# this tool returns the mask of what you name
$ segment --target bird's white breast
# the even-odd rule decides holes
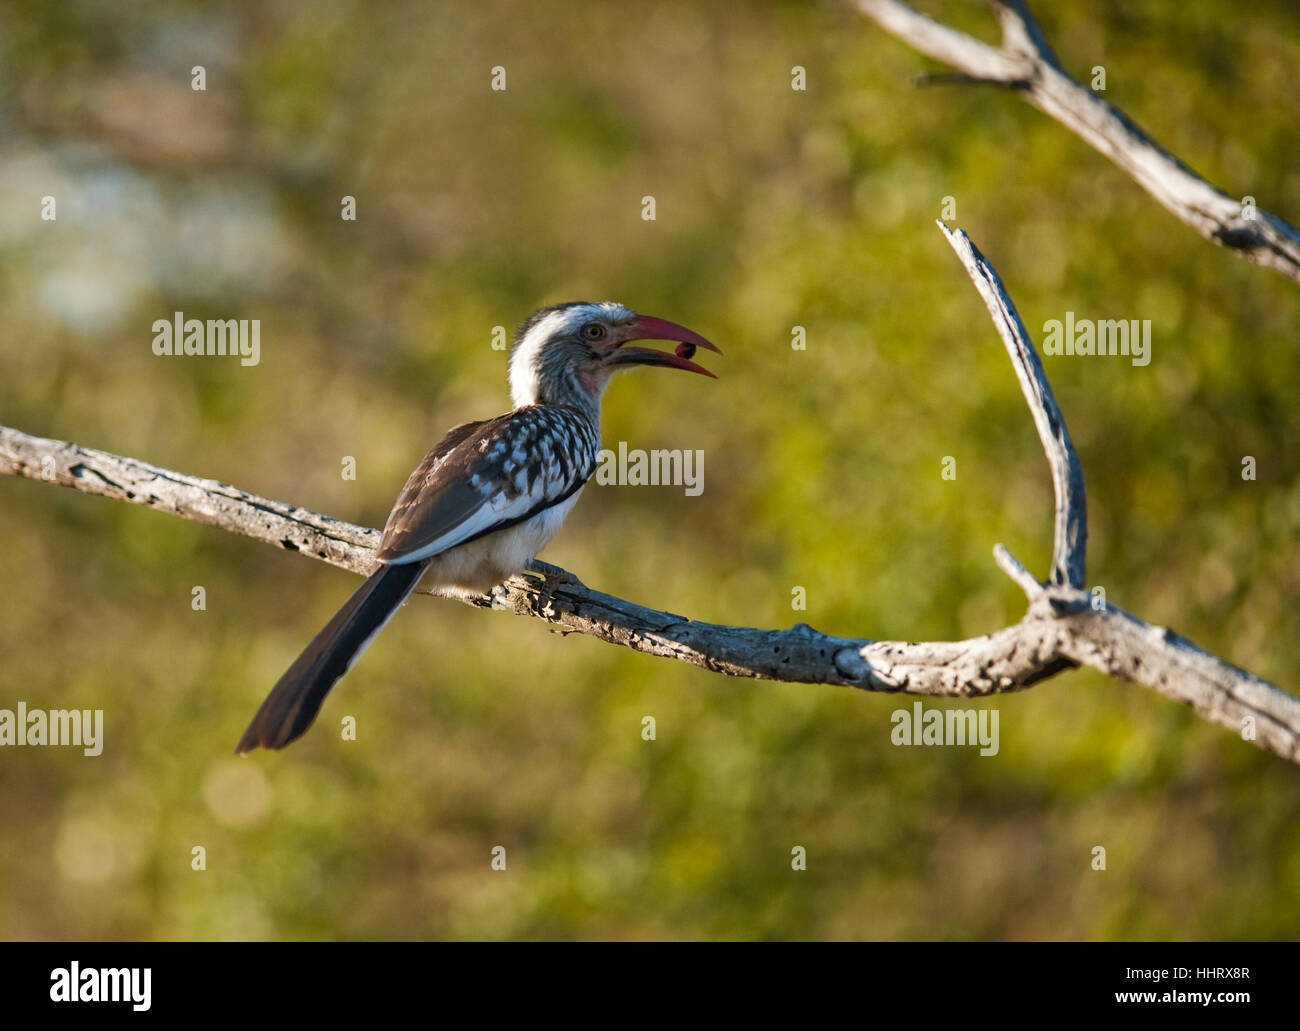
[[[475,540],[454,547],[434,557],[422,582],[427,586],[437,586],[447,593],[462,594],[483,594],[512,574],[523,571],[536,554],[552,539],[579,498],[583,488],[579,488],[572,496],[514,526],[488,534]]]

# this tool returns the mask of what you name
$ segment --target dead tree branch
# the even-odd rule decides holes
[[[1129,175],[1161,205],[1208,240],[1231,249],[1246,260],[1276,271],[1300,284],[1300,229],[1261,208],[1254,208],[1211,185],[1139,128],[1126,114],[1066,74],[1026,4],[1017,0],[991,0],[1002,29],[1002,46],[995,48],[935,21],[900,0],[855,0],[857,8],[889,33],[920,52],[958,70],[958,76],[940,80],[989,83],[1015,89],[1024,100],[1067,128]]]
[[[975,697],[1024,688],[1079,664],[1146,685],[1283,758],[1300,764],[1300,700],[1200,649],[1166,629],[1153,626],[1109,604],[1098,605],[1085,590],[1086,515],[1083,473],[1035,348],[998,275],[965,234],[940,226],[984,299],[1014,367],[1052,470],[1056,504],[1053,568],[1047,584],[1039,583],[1001,544],[993,550],[998,564],[1026,593],[1030,606],[1019,623],[977,638],[955,642],[886,642],[827,636],[802,623],[781,631],[711,624],[652,609],[586,587],[564,571],[538,562],[532,575],[511,578],[491,596],[472,602],[546,620],[563,629],[728,675],[796,682],[841,684],[868,690],[952,697]],[[27,477],[149,507],[306,554],[360,574],[370,572],[380,533],[228,486],[104,452],[0,427],[0,473]]]

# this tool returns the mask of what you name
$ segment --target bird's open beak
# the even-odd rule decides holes
[[[610,365],[653,365],[680,369],[715,378],[714,374],[690,360],[699,347],[721,354],[720,349],[697,333],[669,321],[649,316],[639,316],[629,325],[629,335],[605,361]],[[634,340],[671,340],[680,343],[673,353],[642,347],[627,347],[626,343]]]

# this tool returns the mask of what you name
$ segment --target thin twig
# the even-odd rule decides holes
[[[984,301],[1003,341],[1030,411],[1051,470],[1056,504],[1053,562],[1051,582],[1082,588],[1085,581],[1087,530],[1085,486],[1081,466],[1042,365],[1022,320],[996,272],[962,230],[951,231],[939,220],[939,227],[962,262]]]

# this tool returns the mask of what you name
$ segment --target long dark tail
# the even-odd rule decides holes
[[[374,572],[312,641],[271,690],[238,743],[236,752],[242,756],[258,746],[279,750],[301,736],[312,724],[327,693],[347,671],[415,588],[429,562],[416,563],[384,565]]]

